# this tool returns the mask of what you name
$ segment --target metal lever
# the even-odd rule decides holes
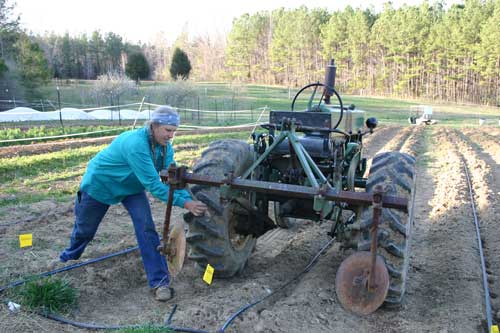
[[[185,166],[177,167],[171,164],[167,171],[167,178],[166,180],[169,185],[169,190],[166,210],[165,215],[162,239],[159,246],[157,248],[161,255],[166,256],[175,256],[173,249],[170,249],[168,240],[172,207],[173,203],[173,197],[175,189],[181,189],[185,187],[185,176],[187,168]],[[164,179],[165,173],[161,172],[162,179]]]

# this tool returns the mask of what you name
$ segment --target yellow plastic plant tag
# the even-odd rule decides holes
[[[489,333],[500,333],[499,330],[499,329],[498,325],[492,325],[491,328],[491,332]]]
[[[19,238],[20,246],[21,248],[25,247],[29,247],[32,246],[32,234],[21,234],[20,236],[19,234]]]
[[[208,263],[203,277],[203,281],[205,281],[209,286],[212,282],[214,272],[214,268],[209,264]]]

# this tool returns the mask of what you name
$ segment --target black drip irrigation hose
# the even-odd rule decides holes
[[[59,273],[98,262],[114,257],[132,252],[138,249],[140,247],[136,246],[117,252],[113,253],[97,258],[86,261],[85,262],[72,264],[61,268],[39,274],[32,277],[16,281],[4,286],[0,287],[0,294],[4,291],[23,284],[27,282],[31,281],[37,278],[41,278],[50,276]]]
[[[304,269],[287,282],[276,289],[272,292],[242,307],[236,312],[228,318],[218,332],[223,333],[236,318],[247,310],[256,305],[285,288],[305,274],[316,264],[318,259],[331,245],[334,241],[336,237],[333,237],[319,250]],[[97,330],[112,329],[116,329],[139,328],[144,325],[104,325],[84,323],[70,320],[54,314],[48,313],[43,313],[39,312],[38,314],[49,319],[80,328]],[[127,249],[84,262],[63,267],[61,268],[39,274],[33,278],[45,277],[101,261],[137,250],[138,246]],[[176,332],[199,333],[210,333],[207,331],[191,328],[174,326],[170,324],[178,305],[174,305],[173,309],[166,320],[164,325],[151,325],[151,327],[168,329]],[[17,281],[0,288],[0,293],[6,290],[23,284],[34,279],[30,278]]]
[[[109,330],[126,329],[141,328],[145,325],[107,325],[91,324],[69,320],[65,318],[52,314],[48,314],[38,313],[41,315],[49,319],[80,328],[90,329],[97,330]],[[167,326],[159,325],[150,325],[147,327],[169,330],[177,332],[198,333],[210,333],[206,331],[189,328],[173,326],[165,325]]]
[[[462,160],[466,176],[470,199],[473,214],[476,233],[479,251],[481,266],[482,274],[483,286],[485,293],[485,302],[486,312],[487,326],[488,332],[492,332],[492,313],[490,299],[490,295],[488,285],[486,269],[482,243],[480,235],[480,229],[477,216],[474,197],[470,177],[465,159],[464,159],[462,155]]]
[[[246,305],[241,308],[235,313],[227,319],[223,326],[217,331],[220,333],[226,332],[225,331],[234,319],[247,310],[252,307],[258,304],[271,296],[276,293],[282,290],[305,274],[305,273],[309,272],[311,268],[315,265],[318,259],[323,253],[325,251],[329,248],[336,238],[334,237],[328,241],[312,259],[306,267],[300,272],[287,282],[276,289],[272,292],[264,296],[253,302]]]

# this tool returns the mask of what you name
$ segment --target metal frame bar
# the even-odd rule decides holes
[[[307,161],[310,165],[311,166],[313,171],[320,180],[322,184],[326,184],[330,185],[327,179],[323,174],[306,150],[301,144],[300,147],[302,150]]]
[[[315,177],[306,157],[304,155],[304,150],[302,145],[296,141],[297,137],[294,135],[290,135],[290,131],[287,134],[289,141],[292,145],[293,149],[294,149],[299,161],[305,172],[307,177],[311,183],[314,188],[319,188],[319,185]]]
[[[214,186],[228,185],[237,190],[252,191],[293,198],[304,199],[314,199],[315,196],[322,195],[326,200],[340,202],[357,205],[373,205],[373,194],[363,192],[341,191],[338,192],[331,188],[327,189],[313,188],[309,186],[294,185],[288,184],[251,180],[239,178],[231,179],[217,179],[210,177],[197,175],[190,173],[185,173],[182,177],[184,183]],[[408,213],[408,199],[384,194],[381,207],[398,209]],[[167,181],[168,177],[164,174],[161,175],[163,181]]]

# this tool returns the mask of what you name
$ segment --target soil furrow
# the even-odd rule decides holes
[[[463,131],[462,139],[467,140],[469,144],[472,144],[478,146],[476,150],[481,150],[484,152],[489,154],[496,164],[500,164],[500,134],[498,137],[494,137],[484,132],[480,133],[474,130],[467,129]]]
[[[402,147],[406,141],[411,135],[416,128],[411,126],[409,127],[404,127],[391,139],[377,152],[379,153],[389,151],[399,151]]]
[[[438,332],[442,331],[459,332],[472,332],[479,331],[483,314],[481,303],[480,268],[473,228],[470,221],[472,215],[467,202],[465,180],[459,157],[447,135],[439,129],[433,129],[432,136],[434,140],[424,156],[417,161],[418,168],[415,227],[413,236],[411,269],[407,299],[404,311],[397,316],[402,327],[419,327],[418,331]]]
[[[395,126],[386,126],[379,129],[375,129],[373,134],[366,136],[363,140],[363,155],[368,159],[372,159],[376,152],[377,152],[381,149],[386,145],[388,141],[395,137],[401,131],[401,127]]]
[[[483,150],[481,146],[472,141],[465,135],[454,130],[456,146],[466,161],[469,171],[473,188],[481,232],[482,243],[487,267],[489,288],[491,293],[491,302],[493,315],[496,322],[500,319],[500,287],[499,283],[500,277],[500,259],[498,255],[500,252],[500,245],[498,242],[498,236],[500,233],[500,228],[498,224],[498,216],[500,216],[500,166],[492,157],[490,153]]]

